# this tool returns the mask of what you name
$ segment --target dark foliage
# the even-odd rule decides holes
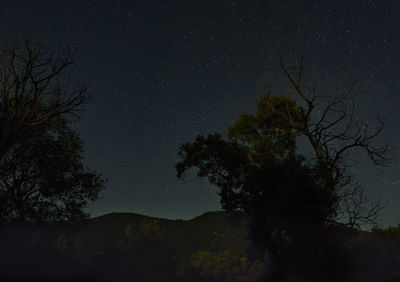
[[[1,250],[0,257],[0,281],[84,281],[96,281],[86,267],[71,257],[54,248],[54,243],[56,236],[56,232],[46,225],[40,225],[17,224],[13,225],[2,225],[0,235],[0,246]]]
[[[77,220],[86,216],[83,210],[90,201],[97,199],[98,193],[104,186],[104,181],[98,173],[89,170],[82,163],[83,158],[82,143],[77,132],[71,128],[69,117],[78,117],[78,111],[88,99],[86,87],[80,83],[73,85],[64,77],[64,73],[73,61],[73,53],[67,46],[58,53],[49,51],[43,45],[37,44],[33,46],[28,39],[22,46],[0,47],[0,222],[24,221],[35,222],[69,220]]]
[[[38,134],[36,127],[53,119],[65,114],[76,117],[82,105],[88,101],[87,87],[81,83],[72,84],[64,75],[73,62],[74,52],[66,46],[58,52],[50,50],[43,44],[34,44],[27,38],[23,44],[13,46],[3,45],[0,49],[0,159],[4,158],[11,149],[33,136]],[[7,167],[2,166],[0,172],[6,171]]]
[[[250,237],[255,244],[263,248],[267,248],[275,263],[274,270],[275,279],[283,279],[289,268],[299,264],[299,261],[316,263],[318,254],[315,253],[316,243],[321,240],[324,224],[334,211],[334,198],[319,186],[318,177],[313,170],[304,165],[302,159],[289,154],[280,160],[271,153],[262,159],[262,163],[251,161],[248,157],[251,148],[239,144],[234,140],[226,140],[217,135],[210,135],[207,137],[199,136],[194,143],[182,145],[180,153],[183,159],[177,166],[178,177],[182,177],[184,172],[191,167],[199,167],[198,176],[207,177],[210,182],[218,187],[223,208],[229,211],[244,211],[250,218]],[[306,266],[302,263],[302,269]]]
[[[274,262],[270,260],[268,255],[263,259],[253,259],[241,248],[248,243],[245,236],[246,226],[232,228],[228,213],[215,212],[206,214],[190,221],[161,220],[133,214],[112,214],[102,217],[76,222],[66,222],[49,225],[13,225],[1,226],[0,237],[0,281],[158,281],[173,281],[256,282],[266,274],[271,273]],[[332,225],[325,229],[325,243],[318,248],[319,255],[316,263],[312,252],[304,253],[304,249],[292,244],[280,245],[285,273],[275,273],[276,278],[285,274],[286,280],[295,282],[308,281],[394,282],[399,281],[400,259],[400,243],[399,228],[376,229],[371,232],[363,232],[338,225]],[[259,247],[253,251],[260,251]]]
[[[274,96],[269,93],[260,97],[255,115],[243,114],[228,130],[226,138],[216,134],[206,136],[198,136],[194,142],[181,145],[179,153],[181,161],[176,164],[178,178],[182,178],[188,169],[197,168],[199,177],[204,177],[217,186],[223,209],[230,211],[242,211],[249,217],[250,237],[255,245],[267,248],[273,260],[274,270],[270,277],[270,281],[284,281],[289,273],[310,281],[336,281],[325,277],[341,277],[342,281],[346,279],[347,268],[343,264],[340,270],[326,267],[339,260],[344,261],[345,252],[339,252],[340,248],[334,249],[335,243],[328,231],[328,227],[333,224],[359,228],[362,223],[373,223],[380,208],[379,203],[365,209],[365,198],[348,171],[349,167],[350,152],[355,149],[366,152],[375,165],[382,165],[388,158],[389,146],[373,144],[382,131],[384,125],[380,122],[374,132],[357,124],[354,118],[356,95],[338,93],[331,97],[318,95],[314,86],[308,94],[302,80],[303,62],[300,58],[291,69],[281,63],[281,67],[293,90],[294,98],[284,95]],[[312,152],[311,156],[300,155],[296,149],[296,140],[300,135],[308,144]],[[297,106],[297,101],[303,104]]]
[[[28,139],[17,146],[13,147],[3,159],[1,165],[8,168],[7,173],[0,174],[0,193],[1,197],[0,214],[2,221],[26,221],[35,222],[69,220],[77,220],[86,216],[83,210],[89,202],[95,200],[103,187],[104,183],[99,174],[88,170],[82,163],[82,143],[77,132],[69,127],[67,122],[64,118],[60,117],[36,127],[39,135]]]

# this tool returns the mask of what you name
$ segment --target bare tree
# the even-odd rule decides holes
[[[0,160],[2,160],[12,147],[35,133],[35,127],[58,116],[66,114],[77,115],[81,105],[88,101],[87,88],[84,84],[79,83],[72,85],[69,80],[63,81],[63,75],[67,69],[73,62],[74,51],[65,46],[60,52],[50,51],[42,44],[32,44],[28,38],[22,45],[9,47],[4,45],[0,50]],[[5,167],[1,167],[0,172],[5,169]]]
[[[347,217],[346,225],[358,228],[360,223],[374,224],[377,215],[382,207],[379,202],[366,208],[367,201],[358,184],[354,182],[349,170],[352,166],[351,154],[356,150],[360,150],[366,153],[375,165],[380,166],[385,165],[391,155],[391,150],[387,144],[377,145],[377,140],[385,126],[381,120],[377,120],[375,128],[371,129],[367,124],[359,124],[355,118],[355,113],[357,100],[360,96],[362,89],[355,86],[344,92],[337,92],[331,95],[318,94],[314,85],[306,92],[303,81],[303,56],[296,58],[294,66],[287,67],[280,57],[280,66],[294,91],[293,92],[296,99],[302,102],[300,118],[293,116],[288,107],[284,110],[275,108],[273,103],[269,102],[271,96],[266,95],[266,102],[273,112],[280,115],[287,122],[287,126],[297,131],[300,135],[304,136],[313,149],[314,157],[313,165],[318,168],[318,172],[321,176],[325,189],[329,189],[336,194],[339,214],[337,216],[343,220]]]
[[[43,128],[52,128],[62,119],[79,117],[79,112],[81,108],[89,99],[86,85],[79,83],[72,83],[65,75],[69,67],[73,64],[74,52],[67,46],[62,47],[58,52],[49,49],[43,44],[34,44],[27,38],[23,44],[12,46],[4,45],[0,47],[0,179],[2,179],[0,187],[0,217],[4,217],[4,212],[8,210],[16,211],[12,204],[12,196],[16,203],[18,191],[22,191],[22,187],[27,185],[20,180],[22,179],[26,182],[25,172],[27,162],[33,162],[32,154],[37,148],[38,140],[44,139],[44,135],[49,133]],[[42,151],[42,156],[46,155],[46,151]],[[31,174],[27,179],[32,179]],[[15,180],[10,183],[10,179]]]

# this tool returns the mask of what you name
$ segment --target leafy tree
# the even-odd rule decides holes
[[[5,221],[46,221],[76,219],[85,216],[83,209],[90,200],[96,199],[104,184],[99,174],[88,169],[82,164],[82,143],[77,132],[71,129],[69,123],[74,118],[78,118],[80,107],[88,101],[87,87],[81,83],[74,84],[64,76],[68,68],[73,62],[74,52],[67,47],[62,48],[59,52],[49,50],[42,44],[33,44],[27,38],[24,44],[13,46],[3,45],[0,49],[0,220]]]
[[[181,145],[179,154],[182,160],[176,164],[178,178],[183,178],[186,171],[194,167],[198,167],[198,176],[208,178],[209,182],[217,186],[223,208],[229,211],[240,210],[251,216],[250,233],[254,241],[268,248],[275,260],[277,270],[275,280],[283,279],[282,271],[289,269],[290,257],[295,258],[291,262],[310,260],[314,268],[318,263],[319,244],[327,223],[338,223],[357,228],[359,224],[373,222],[380,208],[379,204],[371,207],[365,214],[361,213],[365,203],[365,199],[358,189],[358,185],[352,180],[349,170],[352,150],[359,149],[365,151],[375,164],[380,165],[386,161],[390,150],[386,145],[380,146],[373,143],[383,130],[383,124],[379,123],[375,131],[370,131],[367,126],[357,124],[354,118],[356,101],[356,95],[352,92],[345,94],[340,93],[328,96],[317,95],[315,88],[311,88],[311,96],[307,96],[302,80],[302,60],[297,60],[293,68],[286,68],[281,61],[281,67],[294,89],[294,97],[282,95],[274,96],[269,93],[260,97],[255,115],[244,114],[228,130],[226,138],[216,134],[206,136],[198,136],[194,142]],[[296,151],[296,143],[299,136],[308,142],[313,151],[314,156],[303,156]],[[346,215],[349,222],[344,222]],[[292,255],[297,252],[300,257]]]
[[[285,151],[275,140],[282,137],[260,138],[260,141],[278,149],[270,152],[257,147],[260,143],[254,142],[248,145],[239,144],[237,140],[227,140],[218,135],[210,135],[206,137],[198,136],[195,142],[182,145],[180,154],[184,160],[177,164],[178,176],[183,177],[185,171],[192,167],[199,167],[198,176],[207,177],[210,182],[218,187],[223,208],[229,211],[244,211],[250,218],[250,235],[253,242],[260,246],[268,248],[274,262],[274,276],[278,279],[283,278],[290,264],[296,265],[295,253],[302,253],[304,257],[314,255],[309,250],[313,250],[324,223],[328,218],[334,216],[335,197],[320,187],[318,175],[310,168],[304,165],[302,158],[293,155],[294,148]],[[273,130],[274,134],[279,135],[288,133]]]
[[[282,225],[301,222],[314,222],[320,225],[328,219],[335,215],[335,195],[330,191],[326,191],[320,187],[321,177],[311,168],[305,165],[303,156],[296,154],[296,132],[286,125],[286,121],[267,109],[263,102],[265,97],[261,97],[256,115],[242,115],[237,123],[230,127],[226,139],[216,134],[207,136],[198,136],[195,142],[181,145],[180,155],[183,160],[176,165],[179,178],[183,177],[186,170],[196,166],[199,170],[197,174],[201,177],[207,177],[210,182],[220,188],[221,202],[224,209],[231,211],[240,210],[252,215],[261,215],[276,223],[279,221]],[[268,97],[276,107],[291,107],[293,112],[300,112],[300,109],[292,99],[284,96]],[[287,217],[292,217],[289,223]]]
[[[104,186],[104,181],[98,173],[89,170],[82,163],[83,156],[82,143],[77,132],[70,128],[65,118],[59,117],[35,127],[37,134],[9,150],[2,160],[1,165],[8,168],[7,173],[0,174],[0,213],[2,221],[13,221],[17,220],[23,222],[27,221],[34,222],[49,221],[74,220],[82,218],[86,215],[83,210],[87,206],[88,202],[97,199],[99,193]]]
[[[383,123],[378,119],[375,129],[371,130],[367,124],[359,124],[355,118],[356,105],[360,92],[354,87],[346,92],[336,92],[331,95],[318,94],[314,84],[309,90],[303,81],[303,60],[299,57],[292,68],[286,67],[281,60],[281,67],[293,89],[291,96],[280,95],[275,97],[269,93],[260,97],[255,115],[243,114],[235,124],[228,129],[227,138],[223,138],[217,135],[199,136],[195,142],[182,145],[180,149],[181,162],[177,163],[178,178],[182,177],[188,168],[199,167],[199,177],[208,177],[211,183],[219,186],[223,208],[229,208],[227,202],[231,202],[236,191],[243,191],[246,176],[269,163],[291,160],[298,163],[298,167],[309,168],[308,174],[313,175],[314,179],[330,200],[326,207],[329,211],[326,219],[331,222],[344,222],[346,226],[357,227],[364,223],[373,223],[380,208],[379,204],[373,205],[367,210],[365,206],[366,202],[359,185],[354,181],[350,172],[352,153],[357,149],[366,153],[375,165],[384,165],[390,156],[390,149],[387,144],[378,144],[376,141],[383,131]],[[308,142],[313,152],[312,156],[302,156],[296,152],[296,142],[299,137]],[[232,208],[239,208],[244,200],[234,202]],[[368,212],[362,214],[363,209]]]

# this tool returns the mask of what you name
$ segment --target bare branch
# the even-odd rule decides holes
[[[354,150],[360,150],[366,153],[374,164],[380,166],[386,164],[391,154],[390,147],[386,144],[382,146],[374,144],[381,135],[384,127],[382,120],[377,120],[377,127],[371,132],[367,125],[361,126],[355,121],[355,115],[357,100],[361,96],[362,88],[357,88],[355,83],[347,92],[338,92],[331,97],[316,94],[316,84],[312,85],[310,95],[306,94],[303,81],[303,56],[295,58],[294,67],[286,67],[281,56],[280,61],[280,66],[294,90],[294,95],[302,100],[306,104],[302,111],[302,124],[291,122],[291,113],[280,113],[281,118],[286,118],[289,125],[307,138],[314,151],[316,158],[316,167],[321,168],[328,189],[339,190],[343,187],[350,187],[354,185],[347,173],[351,159],[350,152]],[[366,200],[362,193],[355,193],[351,192],[338,200],[346,202],[347,208],[347,214],[350,219],[350,225],[367,224],[372,223],[377,214],[382,209],[380,204],[372,205],[365,213],[360,211],[365,208]],[[276,114],[278,109],[271,108]]]
[[[50,51],[41,44],[34,45],[27,39],[22,46],[3,47],[0,51],[0,160],[9,149],[33,132],[33,128],[58,116],[67,114],[74,118],[78,117],[80,107],[88,101],[87,86],[83,84],[70,85],[62,83],[62,76],[73,62],[74,52],[68,47],[62,48],[61,52]]]

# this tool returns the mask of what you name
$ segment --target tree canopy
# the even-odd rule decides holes
[[[350,170],[353,151],[358,149],[366,153],[375,165],[382,165],[388,160],[390,149],[386,144],[380,145],[376,142],[383,129],[383,123],[378,120],[376,128],[371,130],[367,125],[357,123],[355,117],[356,103],[359,93],[354,87],[347,92],[335,92],[329,95],[317,94],[315,84],[310,88],[305,86],[302,76],[303,70],[302,58],[297,58],[293,67],[286,67],[281,60],[281,69],[286,76],[292,89],[290,95],[273,95],[269,93],[260,96],[255,114],[244,114],[239,117],[238,121],[228,128],[226,136],[211,134],[207,136],[197,136],[195,141],[181,145],[179,153],[181,161],[176,164],[178,178],[183,178],[187,169],[198,168],[198,177],[204,177],[217,186],[223,208],[229,211],[242,211],[250,217],[250,235],[254,242],[267,248],[274,258],[277,266],[274,281],[282,281],[287,268],[286,263],[291,260],[295,267],[299,260],[312,261],[310,273],[317,273],[320,248],[319,244],[328,225],[337,224],[355,228],[364,223],[373,223],[381,206],[377,204],[366,207],[366,200],[356,181],[352,178]],[[313,150],[311,155],[300,154],[297,149],[298,140],[301,136]],[[301,257],[293,259],[296,248]]]
[[[0,49],[0,159],[4,157],[14,146],[37,133],[36,127],[62,115],[69,115],[76,118],[80,109],[89,99],[86,85],[82,83],[72,83],[65,75],[68,69],[73,63],[74,52],[67,46],[62,47],[58,52],[50,50],[43,44],[33,44],[31,40],[27,39],[24,43],[15,46],[3,45]],[[1,170],[8,169],[1,166]]]
[[[28,221],[32,222],[70,220],[82,219],[85,215],[83,210],[89,202],[97,199],[98,194],[104,186],[104,181],[98,173],[89,170],[82,163],[83,157],[82,142],[77,131],[70,128],[64,118],[60,117],[50,123],[42,124],[34,130],[40,130],[41,134],[22,143],[18,146],[13,147],[3,159],[1,165],[9,167],[8,171],[0,176],[0,193],[1,197],[0,212],[1,218],[6,221]]]
[[[277,227],[282,230],[299,231],[301,225],[322,226],[326,221],[335,217],[337,200],[335,193],[322,187],[323,181],[315,169],[305,163],[304,157],[296,152],[296,132],[288,126],[284,120],[277,116],[263,103],[267,100],[278,107],[291,107],[294,113],[300,111],[293,99],[285,96],[262,96],[259,101],[256,115],[242,115],[236,123],[228,129],[227,138],[214,134],[206,136],[198,136],[194,142],[181,145],[180,151],[181,162],[177,163],[178,178],[182,178],[187,170],[193,167],[198,167],[198,176],[207,177],[210,183],[217,186],[223,208],[230,211],[240,210],[250,215],[255,222],[263,221],[262,225],[258,224],[253,235],[258,238],[259,243],[263,243],[264,232],[270,232]]]
[[[83,145],[78,132],[70,127],[73,118],[79,117],[78,112],[89,99],[86,86],[80,83],[72,84],[63,74],[73,62],[73,52],[65,46],[59,53],[50,51],[42,44],[33,45],[28,39],[23,45],[0,48],[0,221],[5,222],[18,220],[36,222],[78,219],[86,216],[84,209],[89,202],[96,199],[100,190],[104,187],[104,181],[99,174],[83,166]]]
[[[358,124],[355,118],[355,112],[359,90],[355,87],[346,92],[335,92],[329,95],[318,94],[315,85],[308,89],[303,81],[303,62],[301,57],[296,59],[294,66],[286,68],[281,59],[281,67],[293,91],[288,95],[273,95],[269,93],[260,96],[255,114],[242,114],[236,123],[229,127],[225,138],[215,134],[207,136],[198,136],[195,142],[185,144],[180,147],[180,155],[183,160],[176,165],[179,179],[183,176],[185,171],[193,167],[199,168],[199,177],[208,177],[210,182],[220,188],[221,201],[224,208],[234,208],[241,209],[245,201],[252,199],[249,186],[257,186],[254,182],[260,170],[265,175],[279,176],[277,172],[271,173],[275,168],[284,165],[295,164],[301,170],[308,171],[301,176],[309,175],[327,200],[321,202],[325,207],[325,220],[357,227],[364,223],[373,223],[380,208],[379,204],[370,206],[366,213],[362,213],[366,203],[358,184],[352,177],[350,170],[353,151],[358,149],[366,153],[376,166],[385,164],[390,155],[390,148],[385,144],[381,145],[376,142],[383,129],[383,123],[378,119],[376,128],[371,130],[366,124]],[[298,137],[302,137],[309,144],[314,154],[305,156],[298,153],[296,148]],[[248,196],[238,200],[239,194],[244,194]],[[292,197],[296,197],[297,193],[291,193]],[[272,189],[265,185],[266,190]],[[321,199],[321,193],[316,198]],[[235,203],[229,206],[227,202]],[[278,183],[284,183],[282,179]]]

